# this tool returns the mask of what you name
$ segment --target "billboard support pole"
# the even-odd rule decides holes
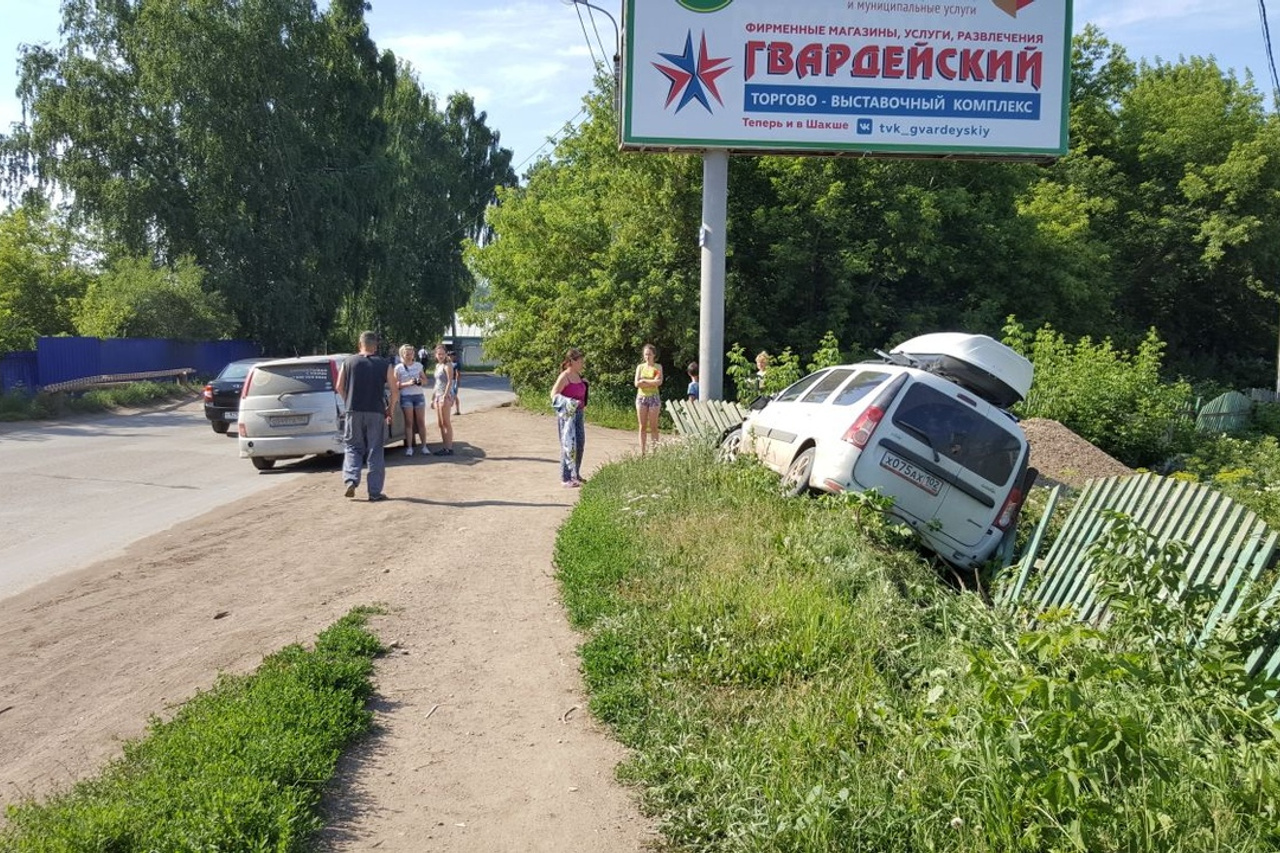
[[[724,360],[724,341],[726,238],[729,154],[726,149],[706,150],[703,156],[703,183],[702,222],[699,234],[701,253],[700,319],[699,326],[699,400],[723,400]]]

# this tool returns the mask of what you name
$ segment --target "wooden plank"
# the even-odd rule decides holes
[[[1052,488],[1048,495],[1043,513],[1032,535],[1029,539],[1018,566],[1018,572],[1012,583],[1003,589],[999,598],[1001,603],[1008,603],[1021,600],[1035,563],[1040,548],[1047,531],[1063,487],[1059,485]]]

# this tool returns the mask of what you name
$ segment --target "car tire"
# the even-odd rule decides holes
[[[732,461],[740,452],[743,440],[743,430],[740,426],[727,432],[721,439],[718,446],[717,459],[723,462]]]
[[[253,465],[257,470],[262,471],[270,470],[274,467],[276,460],[272,458],[254,457],[250,457]]]
[[[218,434],[226,434],[229,429],[229,423],[225,421],[211,421],[211,426],[214,432]]]
[[[794,497],[806,494],[810,491],[809,480],[812,473],[815,451],[814,447],[809,447],[796,456],[783,476],[781,485],[783,496]]]

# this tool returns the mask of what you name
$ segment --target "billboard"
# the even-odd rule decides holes
[[[892,0],[623,0],[624,28],[621,146],[630,149],[727,149],[731,151],[898,156],[1049,159],[1067,153],[1071,0],[956,0],[941,3]]]

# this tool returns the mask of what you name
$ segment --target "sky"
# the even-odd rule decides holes
[[[569,0],[370,0],[372,7],[365,15],[374,42],[412,64],[423,88],[444,100],[452,91],[468,91],[505,147],[512,148],[517,174],[537,155],[549,152],[548,137],[561,135],[567,124],[580,120],[581,101],[593,83],[593,59],[602,59],[602,45],[612,53],[615,39],[613,24],[597,11],[583,24]],[[1072,26],[1077,32],[1090,22],[1098,26],[1110,40],[1123,46],[1132,59],[1177,61],[1180,57],[1212,55],[1223,69],[1231,69],[1240,77],[1250,70],[1259,89],[1268,90],[1270,75],[1259,15],[1259,0],[1075,0]],[[22,118],[16,94],[18,49],[21,44],[58,44],[59,0],[0,0],[0,133]],[[1267,10],[1280,48],[1280,0],[1273,0]],[[595,4],[619,16],[620,0],[595,0]]]

